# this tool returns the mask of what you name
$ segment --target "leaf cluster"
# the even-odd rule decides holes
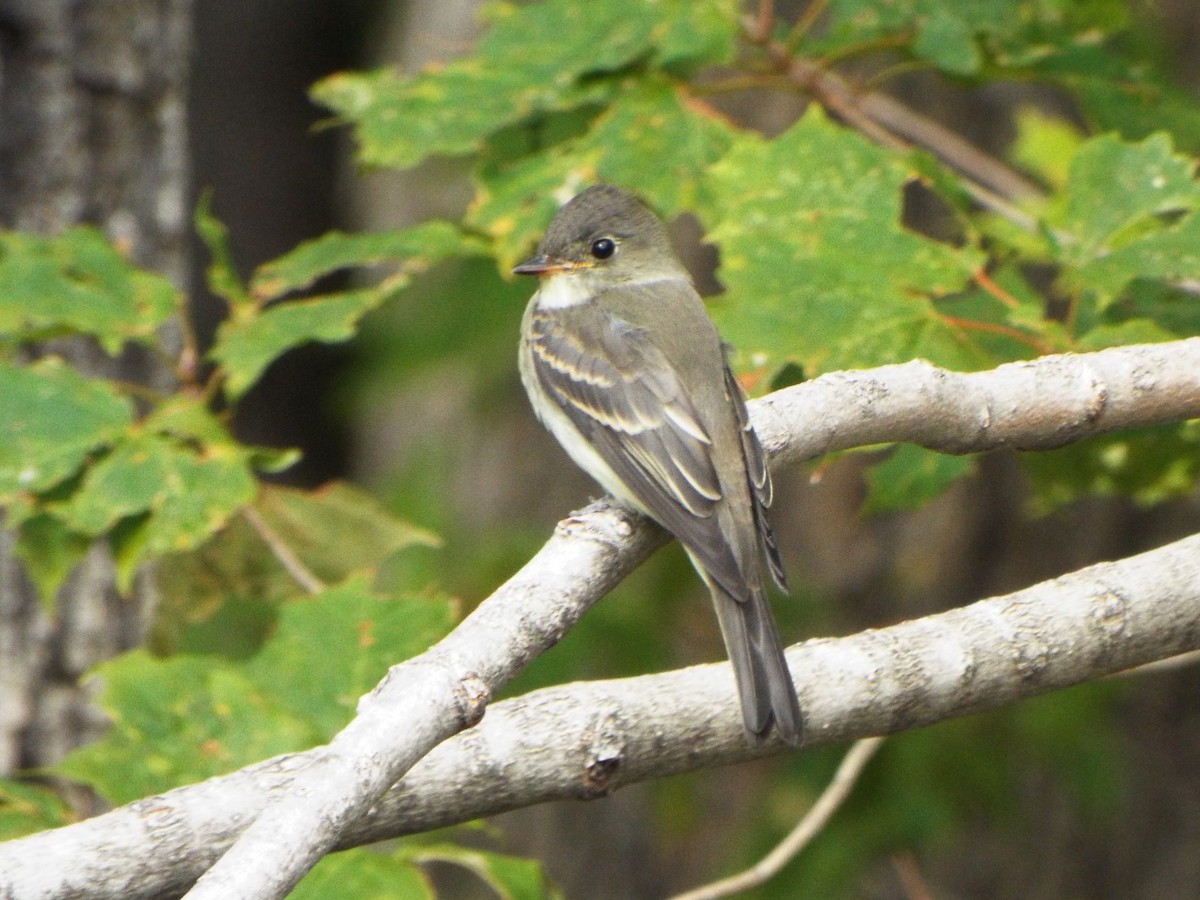
[[[1127,3],[1034,2],[1014,8],[1002,0],[815,3],[799,22],[746,23],[736,2],[579,4],[552,2],[492,7],[492,25],[471,56],[407,77],[388,70],[334,75],[315,86],[314,97],[354,130],[363,166],[404,168],[438,155],[468,157],[476,190],[464,224],[485,239],[502,272],[527,253],[560,203],[592,181],[612,181],[637,191],[665,216],[696,215],[720,255],[721,294],[711,302],[718,325],[758,384],[923,357],[950,368],[970,371],[1034,355],[1188,336],[1200,328],[1195,281],[1200,234],[1193,157],[1177,150],[1200,147],[1198,108],[1141,54]],[[797,60],[828,72],[840,67],[876,73],[861,89],[868,90],[913,67],[936,71],[962,90],[1008,79],[1059,90],[1074,101],[1086,128],[1022,108],[1007,163],[1038,188],[1005,204],[1008,215],[978,204],[970,177],[938,158],[939,147],[881,145],[829,119],[820,84],[792,76]],[[1118,436],[1118,455],[1098,443],[1063,453],[1065,479],[1032,469],[1042,509],[1090,491],[1128,491],[1150,502],[1185,490],[1195,473],[1168,472],[1139,437]],[[872,484],[871,509],[909,507],[926,501],[975,468],[970,462],[936,460],[916,450],[894,455]],[[779,134],[767,138],[754,127],[753,109],[776,94],[800,94],[811,101],[807,113]],[[914,194],[941,211],[938,222],[917,227],[907,221]],[[1194,435],[1176,428],[1171,435],[1175,457],[1194,456]]]

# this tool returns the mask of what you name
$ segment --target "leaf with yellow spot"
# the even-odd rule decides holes
[[[354,125],[362,164],[406,168],[432,155],[461,155],[477,151],[491,135],[529,119],[607,101],[620,86],[625,69],[639,64],[676,72],[730,60],[734,51],[741,5],[731,0],[628,0],[622,3],[580,3],[575,0],[551,0],[520,6],[502,6],[470,58],[428,68],[413,78],[387,70],[361,74],[339,73],[319,83],[313,91],[314,98]]]
[[[746,133],[711,170],[704,195],[713,198],[699,210],[722,254],[718,275],[729,291],[712,308],[724,337],[742,353],[768,362],[773,372],[791,360],[813,375],[830,369],[869,367],[921,357],[954,369],[979,369],[995,363],[987,348],[936,308],[935,299],[964,288],[985,257],[975,248],[937,242],[905,228],[901,220],[902,193],[912,171],[902,159],[833,124],[813,107],[796,125],[772,141]]]

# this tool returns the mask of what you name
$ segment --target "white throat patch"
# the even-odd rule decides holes
[[[544,309],[563,309],[579,305],[588,301],[593,295],[588,284],[589,278],[580,274],[558,273],[543,279],[538,291],[537,300],[538,307]]]

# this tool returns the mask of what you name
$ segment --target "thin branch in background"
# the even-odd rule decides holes
[[[1191,667],[1200,664],[1200,649],[1157,660],[1116,673],[1108,677],[1114,679],[1120,679],[1165,673]]]
[[[884,737],[873,737],[858,740],[847,753],[831,781],[816,802],[787,837],[756,865],[738,874],[678,895],[674,900],[717,900],[762,885],[772,878],[822,831],[832,816],[848,797],[865,766],[883,742]]]
[[[821,86],[837,90],[849,103],[856,103],[865,115],[902,141],[926,149],[948,166],[985,190],[1012,201],[1037,200],[1045,197],[1045,191],[1040,186],[1002,161],[977,147],[951,129],[916,111],[885,93],[859,90],[831,72]],[[833,78],[841,83],[834,85]]]
[[[905,896],[909,900],[934,900],[934,896],[921,874],[914,857],[909,851],[893,855],[891,860]]]
[[[926,72],[934,68],[930,63],[920,60],[908,60],[888,66],[877,73],[871,76],[861,83],[861,89],[865,91],[874,91],[881,85],[902,75],[912,72]]]
[[[898,33],[860,41],[829,51],[817,59],[817,65],[823,70],[832,71],[835,66],[845,61],[866,56],[872,53],[903,49],[912,43],[912,36],[907,33]]]
[[[813,0],[800,16],[785,40],[784,45],[790,56],[827,7],[827,0]]]
[[[875,142],[898,152],[908,152],[917,146],[931,153],[962,177],[964,188],[977,203],[1025,230],[1037,231],[1037,219],[1015,205],[1014,201],[1045,197],[1042,188],[1006,164],[976,147],[956,132],[915,111],[889,95],[855,86],[828,67],[834,58],[818,61],[794,56],[794,43],[768,40],[759,42],[775,66],[837,117]],[[751,18],[743,26],[752,39],[757,33],[757,18]],[[1056,233],[1054,237],[1066,242],[1073,241],[1070,235]]]
[[[284,540],[265,522],[256,510],[249,506],[242,509],[242,515],[266,544],[276,558],[284,567],[292,578],[306,591],[314,594],[319,592],[325,588],[325,584],[301,562]]]
[[[774,5],[773,0],[759,0],[759,6],[754,34],[754,40],[759,43],[769,40],[774,19]]]

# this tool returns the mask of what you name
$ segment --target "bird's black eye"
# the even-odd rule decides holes
[[[594,240],[591,246],[591,253],[593,257],[599,260],[607,259],[613,255],[616,250],[616,243],[612,238],[605,237]]]

